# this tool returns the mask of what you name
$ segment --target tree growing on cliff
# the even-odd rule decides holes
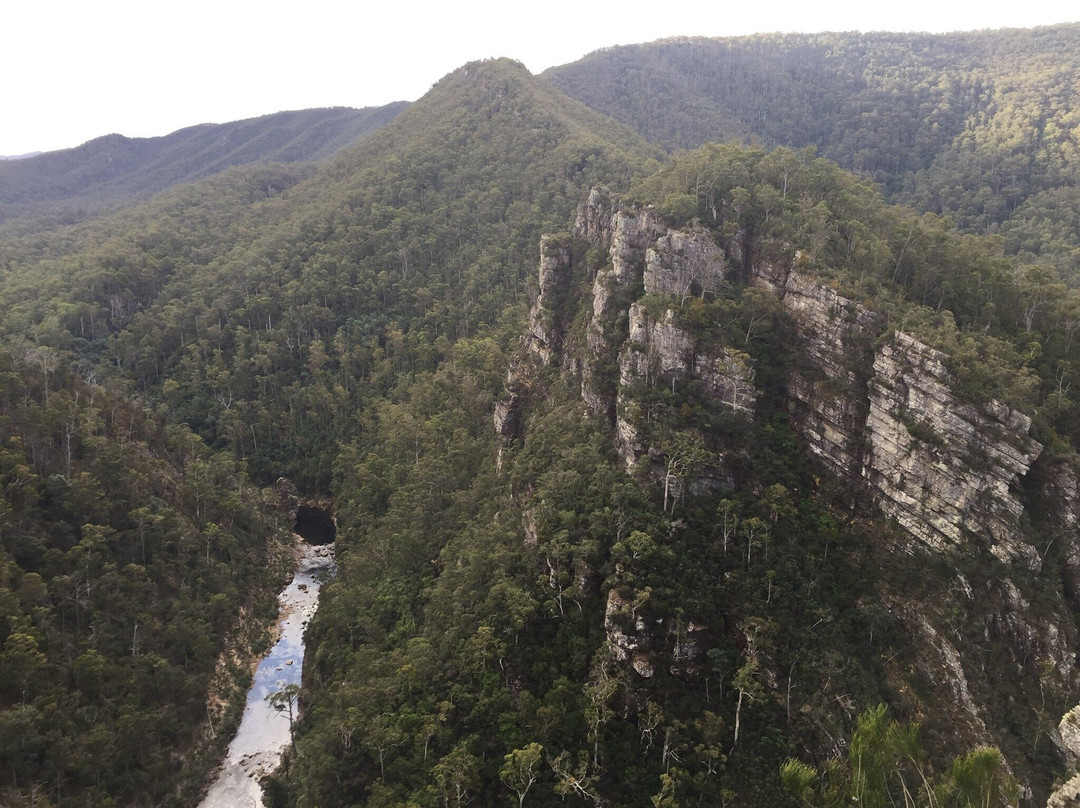
[[[873,807],[901,804],[908,806],[979,808],[1002,805],[1017,806],[1019,792],[1015,780],[1004,766],[1002,754],[994,747],[980,747],[956,758],[948,771],[935,776],[929,756],[918,739],[918,725],[897,723],[888,717],[885,704],[867,710],[859,716],[845,759],[831,761],[823,773],[793,758],[785,761],[780,770],[781,780],[789,792],[804,805],[814,808],[850,804]]]

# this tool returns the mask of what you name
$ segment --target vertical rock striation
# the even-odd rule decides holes
[[[797,431],[810,451],[837,476],[868,489],[876,505],[916,539],[937,552],[972,539],[987,545],[997,559],[1036,569],[1040,564],[1036,550],[1019,539],[1019,521],[1023,511],[1017,488],[1043,447],[1028,436],[1031,419],[993,400],[978,408],[957,398],[946,355],[899,331],[878,347],[887,324],[880,315],[793,270],[756,265],[754,280],[775,292],[788,315],[801,349],[786,375],[787,404]]]
[[[945,355],[903,332],[888,333],[885,318],[798,270],[799,253],[791,265],[750,261],[750,281],[774,292],[799,348],[785,363],[784,389],[791,420],[809,451],[835,475],[869,494],[874,504],[916,540],[938,553],[971,542],[982,544],[1000,561],[1038,569],[1039,554],[1020,538],[1020,484],[1041,452],[1042,446],[1028,435],[1031,419],[995,401],[977,406],[958,399]],[[629,469],[649,450],[640,437],[641,412],[633,391],[636,385],[697,380],[723,405],[752,416],[759,397],[749,356],[722,346],[700,345],[693,332],[680,325],[677,306],[691,296],[717,294],[731,266],[747,265],[745,246],[738,238],[738,255],[726,255],[707,232],[670,229],[654,211],[625,209],[611,193],[596,188],[578,208],[574,234],[594,247],[608,250],[610,262],[596,272],[584,354],[579,359],[582,398],[594,410],[611,420],[618,452]],[[549,237],[541,242],[540,294],[531,317],[528,346],[545,364],[553,362],[563,337],[556,325],[568,293],[571,252],[566,243]],[[667,296],[673,303],[661,313],[641,295]],[[1080,502],[1077,486],[1064,480],[1062,499]],[[496,418],[503,434],[513,426],[509,410]],[[1073,524],[1080,522],[1080,505],[1073,509]]]
[[[863,427],[868,413],[867,372],[873,362],[873,343],[885,328],[884,318],[796,271],[766,265],[754,267],[754,281],[774,291],[787,313],[801,349],[797,362],[791,363],[786,382],[788,408],[796,428],[809,450],[837,476],[852,482],[859,477],[863,446]]]
[[[542,236],[540,246],[539,295],[530,313],[530,320],[526,343],[529,350],[545,364],[550,364],[559,349],[563,335],[560,315],[569,295],[572,264],[572,249],[564,240],[551,236]]]
[[[1038,552],[1019,538],[1018,524],[1024,508],[1018,497],[1018,485],[1043,447],[1028,436],[1030,418],[994,401],[977,408],[959,400],[952,391],[945,355],[901,332],[895,332],[891,341],[881,346],[874,359],[866,433],[870,449],[861,474],[876,495],[876,503],[909,533],[938,552],[970,539],[987,544],[995,557],[1004,562],[1019,562],[1031,569],[1039,568]]]

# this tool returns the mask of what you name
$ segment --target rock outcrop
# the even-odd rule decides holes
[[[693,295],[715,294],[719,292],[724,281],[726,262],[723,252],[707,233],[685,233],[677,231],[669,231],[664,235],[658,237],[647,251],[643,279],[645,292],[668,294],[683,298]]]
[[[800,254],[790,264],[752,263],[750,280],[774,293],[799,346],[798,356],[789,362],[784,383],[792,422],[809,451],[835,475],[869,494],[875,505],[915,539],[937,552],[972,541],[984,543],[1000,561],[1038,568],[1039,554],[1019,538],[1019,520],[1023,510],[1017,488],[1043,447],[1028,436],[1030,418],[994,401],[977,407],[957,397],[945,356],[902,331],[888,334],[885,318],[798,270]],[[680,325],[675,305],[661,312],[642,303],[641,292],[684,302],[691,295],[714,295],[720,291],[729,265],[746,264],[745,246],[736,238],[739,255],[726,255],[707,232],[671,230],[654,212],[623,209],[615,196],[598,188],[579,206],[574,235],[610,253],[610,262],[594,277],[592,315],[587,328],[585,356],[580,359],[583,400],[613,421],[616,446],[629,469],[650,449],[640,438],[639,417],[631,391],[635,384],[697,380],[723,405],[752,416],[759,394],[754,385],[754,369],[748,355],[725,347],[698,344],[692,331]],[[541,295],[534,312],[550,305],[568,258],[547,240],[542,244]],[[529,338],[533,350],[549,363],[557,340],[541,317],[534,316]]]
[[[648,652],[652,644],[652,637],[644,618],[636,614],[631,602],[621,596],[616,588],[612,588],[608,594],[604,625],[612,657],[619,662],[628,662],[638,674],[645,678],[653,677],[655,668]]]
[[[808,449],[837,476],[868,489],[876,505],[915,538],[937,552],[972,539],[985,543],[1000,561],[1018,562],[1034,570],[1040,564],[1036,550],[1019,539],[1018,523],[1023,510],[1016,491],[1043,447],[1028,436],[1030,418],[993,401],[978,408],[957,398],[945,355],[900,331],[883,340],[885,321],[880,315],[795,271],[768,265],[754,267],[754,280],[776,293],[801,345],[799,362],[793,363],[786,380],[788,404],[796,428]]]
[[[1075,772],[1080,766],[1080,705],[1065,714],[1058,726],[1059,743],[1071,771]],[[1051,795],[1047,802],[1047,808],[1080,808],[1080,774],[1075,774]]]
[[[971,539],[987,543],[993,555],[1003,562],[1017,562],[1036,570],[1041,562],[1035,549],[1019,539],[1018,522],[1024,510],[1017,493],[1019,483],[1043,447],[1028,436],[1030,418],[994,401],[977,408],[959,400],[951,388],[945,355],[898,331],[875,355],[870,385],[870,409],[865,430],[870,449],[861,474],[876,495],[877,505],[920,541],[938,551]]]
[[[751,414],[759,394],[754,385],[754,371],[748,356],[743,353],[718,347],[699,347],[690,332],[677,324],[674,311],[668,308],[660,318],[651,317],[640,302],[634,302],[629,309],[629,334],[619,355],[619,375],[615,439],[620,455],[628,468],[633,467],[644,448],[637,439],[637,431],[630,413],[635,411],[632,389],[637,382],[655,386],[660,379],[699,380],[716,400],[736,411]]]
[[[571,246],[562,240],[552,236],[542,236],[540,246],[539,294],[532,308],[526,342],[527,348],[545,364],[551,363],[561,345],[563,333],[560,317],[569,292],[573,255]]]
[[[775,293],[786,311],[801,348],[799,362],[792,365],[787,378],[788,408],[794,423],[809,450],[835,474],[850,481],[859,477],[864,442],[862,434],[868,411],[867,372],[873,362],[873,344],[886,325],[881,316],[799,272],[770,265],[759,265],[754,268],[754,280]]]
[[[625,325],[619,322],[620,315],[626,313],[627,297],[643,284],[647,254],[651,243],[666,230],[659,218],[647,211],[631,215],[621,210],[617,199],[603,190],[594,190],[586,201],[579,206],[574,234],[596,247],[607,248],[610,256],[610,264],[599,270],[594,278],[592,314],[586,333],[587,355],[582,363],[582,397],[593,410],[610,418],[614,417],[616,394],[614,383],[603,371],[604,364],[614,362],[614,353],[626,336]]]
[[[627,663],[643,678],[652,678],[661,660],[666,660],[670,674],[685,675],[698,665],[706,643],[707,627],[669,617],[648,620],[637,611],[632,602],[622,595],[617,588],[612,588],[607,595],[604,626],[612,658],[617,661]]]
[[[513,438],[519,436],[521,424],[520,403],[520,396],[512,392],[507,399],[496,402],[493,417],[495,432],[505,438]]]
[[[592,316],[587,329],[588,356],[583,364],[582,397],[594,410],[620,421],[615,426],[622,448],[634,444],[634,427],[616,414],[621,390],[638,380],[649,380],[654,374],[702,379],[718,398],[743,411],[751,411],[758,394],[752,385],[753,371],[745,357],[734,352],[697,346],[690,332],[678,326],[671,310],[662,319],[649,318],[635,299],[641,292],[670,295],[683,299],[693,295],[717,294],[724,281],[727,264],[724,252],[705,231],[688,233],[670,229],[653,211],[624,211],[615,196],[596,188],[579,207],[574,234],[595,246],[609,250],[610,265],[598,271],[594,280]],[[614,361],[618,366],[618,380],[606,379],[599,371],[601,365]]]
[[[914,711],[932,703],[967,745],[998,742],[1003,732],[999,712],[1006,702],[1020,711],[1074,691],[1077,629],[1068,617],[1049,618],[1032,581],[1054,574],[1064,579],[1066,602],[1080,603],[1080,462],[1071,456],[1041,457],[1043,447],[1030,435],[1031,418],[997,401],[974,402],[961,398],[947,355],[890,325],[888,318],[811,274],[798,251],[788,260],[758,258],[746,233],[720,238],[697,228],[673,229],[654,211],[625,208],[607,191],[595,190],[579,207],[573,238],[545,238],[541,246],[540,294],[533,309],[526,346],[536,360],[522,367],[559,366],[567,379],[579,376],[584,407],[608,421],[615,448],[626,470],[664,487],[664,507],[713,487],[736,488],[749,475],[740,431],[768,401],[770,418],[779,402],[803,445],[826,474],[840,481],[854,515],[869,524],[882,514],[895,524],[864,557],[899,559],[907,576],[908,554],[921,549],[946,560],[929,560],[935,576],[953,571],[958,585],[912,593],[883,575],[878,600],[914,649],[904,668],[885,661],[886,674]],[[664,672],[695,677],[715,636],[700,626],[701,614],[661,612],[622,578],[607,591],[604,624],[610,656],[645,679]],[[517,378],[494,410],[495,429],[508,441],[521,435],[520,398],[532,402],[534,393]],[[984,659],[981,643],[1009,661],[1009,668],[1037,688],[1035,699],[1026,684],[1005,697],[992,684],[1002,662]],[[526,497],[522,531],[529,548],[545,547]],[[1051,806],[1080,805],[1079,777],[1052,798]],[[1062,749],[1080,749],[1080,718],[1060,729]],[[592,305],[584,311],[568,297],[591,279]],[[763,663],[760,679],[775,691],[777,674]],[[764,342],[750,335],[764,321],[774,329]],[[584,329],[567,336],[574,313],[585,316]],[[1046,530],[1038,550],[1023,537]],[[746,635],[746,658],[757,657],[753,639]],[[746,334],[731,334],[732,311]],[[688,457],[685,469],[672,464],[682,450]],[[928,697],[910,687],[914,679],[929,689]],[[770,364],[761,368],[738,345]],[[549,559],[552,590],[562,596]]]

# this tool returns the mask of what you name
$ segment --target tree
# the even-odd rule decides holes
[[[500,779],[512,791],[517,795],[519,808],[523,805],[526,795],[539,776],[539,768],[542,760],[543,746],[535,741],[523,748],[515,749],[504,757],[504,763],[499,772]]]
[[[668,511],[669,500],[671,504],[671,512],[674,513],[675,503],[684,496],[687,484],[693,477],[701,473],[710,463],[715,462],[715,455],[705,447],[704,440],[698,432],[686,431],[679,431],[671,437],[665,450],[666,466],[664,485],[664,510]]]
[[[928,808],[988,808],[1001,805],[1017,806],[1019,790],[1015,781],[1004,766],[1000,752],[992,747],[980,747],[965,755],[957,757],[949,771],[935,779],[928,755],[918,740],[918,725],[904,725],[891,720],[884,705],[878,705],[860,714],[845,759],[831,761],[826,770],[820,773],[801,761],[789,759],[780,767],[780,779],[785,788],[803,804],[812,808],[852,804],[874,808],[896,805],[901,799],[904,806],[922,805]]]
[[[604,806],[605,802],[595,788],[595,784],[598,774],[590,764],[587,753],[582,752],[577,755],[577,765],[575,766],[569,752],[565,751],[554,758],[549,758],[549,763],[556,777],[555,793],[562,797],[571,794],[591,800],[596,807]]]
[[[480,785],[479,769],[480,761],[470,750],[472,743],[470,737],[461,741],[433,767],[433,774],[445,807],[452,805],[459,808],[471,802],[476,788]]]
[[[286,711],[289,723],[290,745],[295,753],[294,725],[296,716],[295,710],[301,689],[298,684],[289,684],[281,690],[269,694],[266,698],[272,707],[279,712]]]

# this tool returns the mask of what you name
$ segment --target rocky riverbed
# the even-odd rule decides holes
[[[289,709],[279,710],[270,704],[270,697],[292,685],[300,686],[304,653],[304,630],[317,609],[320,584],[335,571],[334,544],[306,545],[294,578],[279,596],[278,640],[256,670],[241,722],[216,779],[199,808],[246,808],[262,806],[261,779],[280,765],[282,755],[290,741]]]

